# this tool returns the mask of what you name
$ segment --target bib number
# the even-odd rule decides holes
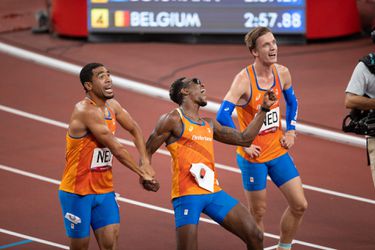
[[[259,134],[265,134],[273,132],[275,132],[279,126],[280,120],[280,110],[278,106],[277,108],[275,108],[266,113],[266,117],[265,118],[262,126],[259,132]]]
[[[198,185],[203,188],[211,192],[214,192],[214,185],[215,175],[213,170],[204,164],[202,163],[193,163],[190,169],[190,172],[194,177]]]
[[[91,165],[91,170],[94,171],[104,171],[112,167],[112,162],[113,156],[111,152],[108,148],[95,148],[93,152],[93,155]]]

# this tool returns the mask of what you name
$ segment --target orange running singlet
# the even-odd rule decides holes
[[[280,145],[280,140],[282,136],[281,123],[280,98],[281,100],[282,90],[280,80],[275,66],[273,64],[272,68],[274,77],[274,85],[271,87],[275,94],[278,100],[271,108],[271,111],[266,114],[266,118],[260,131],[253,142],[253,144],[261,147],[261,152],[259,157],[254,158],[250,158],[248,154],[243,149],[243,147],[237,147],[237,153],[246,159],[251,162],[260,163],[266,162],[276,158],[286,153],[288,151]],[[250,86],[251,94],[247,104],[243,106],[236,106],[236,110],[238,115],[238,121],[242,132],[253,119],[261,106],[264,94],[268,90],[259,88],[253,64],[246,68],[250,81]]]
[[[188,195],[207,194],[211,192],[199,186],[190,171],[192,164],[197,163],[202,163],[214,171],[214,192],[217,192],[221,190],[218,184],[217,175],[214,164],[213,141],[213,130],[205,120],[202,124],[198,124],[190,120],[182,114],[182,110],[178,109],[183,125],[183,132],[180,138],[176,141],[168,145],[167,148],[171,154],[172,158],[172,191],[171,195],[173,199],[181,196]]]
[[[67,131],[66,138],[66,162],[62,180],[59,189],[64,191],[81,195],[94,194],[101,194],[111,192],[113,191],[112,172],[112,154],[109,149],[100,145],[91,133],[79,138],[72,138]],[[116,118],[114,113],[107,104],[107,113],[104,118],[107,125],[111,132],[114,134],[116,129]]]

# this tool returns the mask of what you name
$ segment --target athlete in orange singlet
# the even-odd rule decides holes
[[[178,104],[178,108],[162,116],[158,122],[155,129],[148,139],[146,146],[150,161],[153,153],[165,142],[172,157],[172,201],[174,209],[177,238],[177,249],[194,250],[198,249],[197,236],[199,218],[202,211],[226,229],[238,236],[246,243],[248,249],[263,249],[262,234],[257,227],[253,218],[244,206],[220,188],[214,162],[213,139],[225,143],[234,145],[249,146],[257,134],[262,125],[266,113],[276,100],[273,91],[267,91],[262,98],[261,109],[248,127],[241,132],[234,129],[222,126],[213,119],[200,117],[199,112],[200,107],[207,104],[204,85],[197,78],[189,79],[184,77],[176,80],[170,87],[170,98]]]
[[[248,33],[245,37],[246,44],[251,54],[255,59],[254,63],[241,70],[236,76],[217,114],[217,119],[222,125],[235,127],[231,117],[234,107],[237,111],[239,124],[241,132],[253,120],[260,107],[261,102],[260,98],[269,88],[273,90],[278,100],[267,114],[259,133],[250,147],[237,147],[237,161],[242,173],[242,179],[250,211],[254,216],[259,227],[264,231],[263,219],[266,209],[266,179],[268,175],[279,188],[288,202],[288,206],[281,219],[280,241],[277,249],[291,249],[292,242],[307,206],[299,174],[291,158],[288,153],[288,149],[294,145],[296,120],[297,116],[297,101],[292,87],[291,76],[287,68],[277,63],[277,46],[275,38],[269,29],[264,27],[258,27]],[[283,93],[286,103],[286,116],[287,130],[284,134],[281,127],[281,120],[280,101]]]
[[[85,98],[76,104],[69,123],[69,127],[66,137],[66,162],[62,180],[59,189],[59,196],[63,213],[66,232],[70,239],[70,249],[88,249],[90,232],[90,226],[92,227],[100,249],[118,249],[118,238],[120,224],[119,209],[115,199],[112,178],[112,161],[113,155],[125,166],[139,175],[144,181],[145,190],[157,191],[160,185],[154,178],[154,172],[147,157],[143,135],[138,125],[129,114],[113,97],[112,81],[109,72],[102,64],[91,63],[83,67],[80,73],[80,79],[86,93]],[[141,164],[139,167],[125,148],[114,136],[116,129],[116,121],[133,136],[135,144],[140,154]]]

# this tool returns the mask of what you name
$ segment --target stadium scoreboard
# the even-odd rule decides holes
[[[260,26],[268,27],[276,34],[283,34],[304,35],[306,32],[306,21],[305,0],[88,0],[88,29],[89,33],[174,33],[207,34],[242,34],[247,33],[250,29]]]

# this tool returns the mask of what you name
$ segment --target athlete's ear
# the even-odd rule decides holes
[[[85,82],[84,81],[84,86],[87,92],[88,91],[92,90],[92,82],[87,82],[89,81]]]
[[[181,92],[183,95],[188,95],[189,93],[189,89],[187,88],[183,88],[182,87]]]
[[[250,53],[254,56],[252,57],[257,57],[258,56],[258,52],[256,48],[252,49],[251,48]]]

